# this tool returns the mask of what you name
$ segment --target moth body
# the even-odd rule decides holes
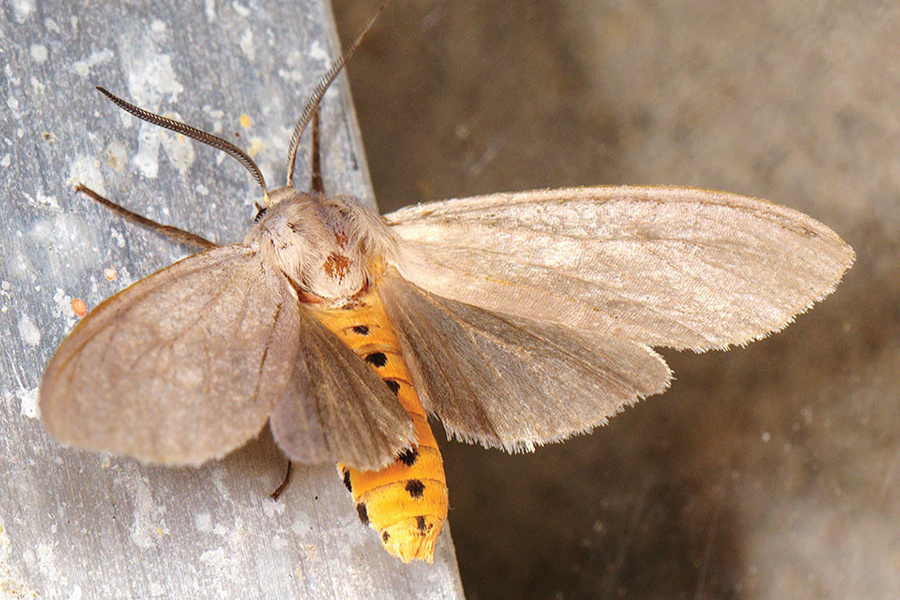
[[[320,193],[307,193],[284,188],[271,193],[271,205],[244,241],[251,251],[258,252],[264,262],[281,272],[297,292],[301,307],[320,322],[377,373],[409,416],[415,429],[416,443],[404,449],[392,463],[379,470],[358,470],[339,463],[338,469],[353,498],[360,520],[377,531],[385,549],[405,562],[415,560],[433,561],[434,546],[448,512],[448,495],[441,456],[404,359],[396,334],[378,294],[378,279],[386,256],[396,244],[380,218],[349,196],[328,197]]]

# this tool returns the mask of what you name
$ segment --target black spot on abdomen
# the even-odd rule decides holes
[[[382,352],[375,352],[370,354],[365,357],[365,361],[379,368],[383,367],[387,364],[387,359],[386,355]]]
[[[418,516],[416,517],[417,529],[421,532],[425,532],[426,530],[426,524],[425,517],[423,516]]]
[[[369,525],[369,520],[365,503],[358,503],[356,507],[359,519],[363,525]]]
[[[412,479],[407,481],[405,488],[412,498],[421,498],[424,492],[425,486],[420,480],[416,479]]]
[[[418,457],[418,452],[416,448],[406,448],[397,456],[397,460],[398,460],[406,466],[409,467],[413,466],[416,462]]]
[[[348,491],[352,493],[352,488],[349,469],[344,469],[343,474],[343,482]]]
[[[370,330],[368,326],[364,325],[358,325],[352,327],[352,331],[357,334],[363,336],[369,335]]]
[[[400,386],[399,382],[398,382],[394,380],[384,380],[387,385],[395,395],[399,394]]]

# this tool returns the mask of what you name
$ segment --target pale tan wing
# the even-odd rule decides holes
[[[398,334],[424,406],[439,417],[449,433],[463,440],[513,451],[559,440],[605,423],[608,418],[639,399],[666,389],[671,375],[663,359],[648,347],[628,340],[578,333],[559,326],[504,316],[428,293],[389,271],[378,288]]]
[[[138,282],[97,306],[61,345],[45,371],[40,391],[41,416],[49,431],[61,441],[84,448],[128,454],[146,461],[170,464],[197,464],[226,454],[260,432],[289,378],[298,352],[299,329],[297,300],[282,278],[268,271],[254,252],[243,246],[222,246],[189,257]]]
[[[286,389],[270,418],[270,426],[276,442],[290,459],[303,463],[340,462],[359,470],[373,470],[385,466],[402,450],[415,442],[415,433],[412,421],[390,389],[367,364],[330,331],[305,310],[301,309],[300,330],[301,359],[295,363],[290,387]]]
[[[675,187],[598,187],[502,194],[425,204],[393,212],[384,218],[401,242],[393,260],[406,279],[433,293],[491,310],[601,333],[650,345],[703,350],[745,343],[784,327],[795,316],[831,292],[853,260],[853,250],[831,230],[804,214],[757,199],[723,193]]]

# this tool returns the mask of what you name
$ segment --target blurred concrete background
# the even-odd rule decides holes
[[[793,0],[760,3],[575,0],[437,2],[433,0],[396,0],[350,65],[351,80],[377,197],[384,212],[406,203],[518,189],[618,183],[691,185],[759,196],[802,210],[831,226],[856,249],[859,259],[835,294],[782,333],[743,349],[699,355],[665,352],[678,379],[666,394],[640,403],[595,433],[518,457],[454,443],[444,444],[451,494],[451,524],[468,599],[682,598],[893,599],[900,597],[900,337],[900,4],[888,1],[827,3]],[[333,1],[345,44],[374,11],[380,0]]]

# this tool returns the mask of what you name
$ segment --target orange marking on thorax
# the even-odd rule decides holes
[[[412,379],[403,357],[394,329],[386,313],[380,297],[374,287],[358,297],[351,308],[327,309],[320,306],[311,306],[313,314],[359,356],[366,361],[395,393],[400,403],[412,419],[417,435],[417,445],[401,454],[393,463],[378,471],[359,471],[338,465],[338,469],[351,493],[361,520],[377,531],[386,550],[406,562],[413,560],[433,561],[434,544],[439,535],[448,512],[448,496],[442,459],[424,409],[412,384]]]
[[[342,279],[350,269],[351,263],[350,259],[338,254],[330,254],[327,258],[324,264],[324,269],[328,275],[335,278]]]

